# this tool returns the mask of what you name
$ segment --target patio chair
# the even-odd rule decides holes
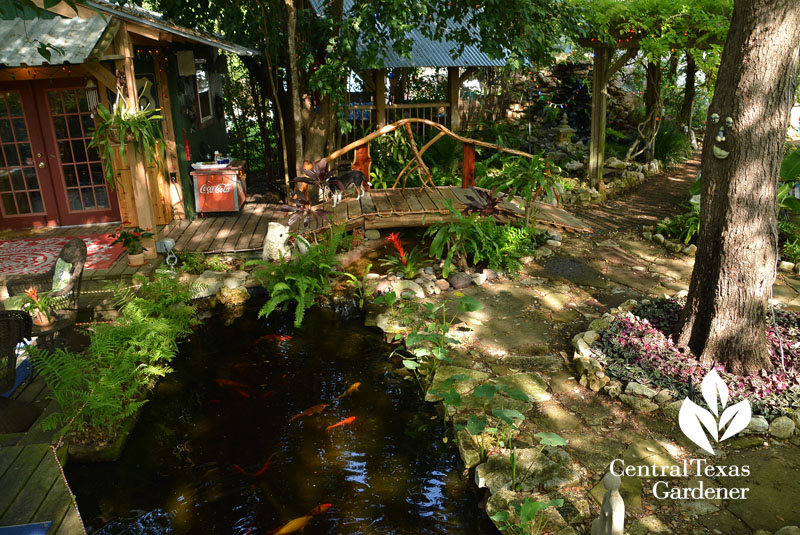
[[[87,255],[86,244],[80,238],[75,238],[68,241],[64,246],[55,264],[46,273],[17,277],[7,282],[8,291],[10,296],[6,302],[6,309],[15,308],[14,303],[17,296],[23,295],[25,290],[33,286],[40,292],[49,292],[50,297],[54,299],[56,305],[54,310],[60,318],[70,317],[74,321],[77,313],[82,277]]]
[[[5,392],[0,398],[0,433],[14,433],[27,431],[40,414],[40,409],[31,404],[9,398],[25,377],[18,377],[17,358],[16,352],[18,345],[31,337],[32,327],[32,321],[30,315],[22,311],[0,311],[0,392]]]

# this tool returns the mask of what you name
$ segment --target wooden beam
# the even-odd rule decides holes
[[[88,57],[92,59],[99,59],[105,56],[107,51],[114,41],[121,26],[121,20],[112,18],[109,22],[106,29]]]
[[[142,242],[145,249],[145,258],[152,259],[158,257],[154,246],[157,239],[157,226],[151,200],[154,192],[150,192],[150,183],[143,155],[130,143],[126,149],[126,156],[130,167],[136,212],[139,226],[155,235],[151,238],[147,238]],[[124,73],[124,79],[129,105],[138,107],[135,73],[134,68],[134,51],[129,32],[127,23],[123,23],[117,38],[117,50],[124,58],[116,62],[117,70]]]
[[[459,94],[461,83],[459,76],[459,67],[448,67],[449,110],[450,120],[450,129],[457,132],[460,128],[459,99]]]
[[[475,173],[475,145],[467,143],[463,143],[463,150],[462,173],[462,188],[470,188],[474,187]]]
[[[376,124],[379,129],[386,124],[386,104],[385,85],[387,70],[385,69],[377,69],[374,71],[375,75],[375,79],[374,83],[375,91],[376,120]]]
[[[597,188],[599,192],[604,192],[603,175],[607,98],[606,89],[608,80],[606,77],[612,52],[608,47],[595,48],[595,53],[593,69],[591,129],[589,165],[589,176],[590,184]]]
[[[464,72],[460,75],[459,80],[459,84],[463,86],[464,83],[472,77],[475,72],[477,72],[478,68],[473,66],[474,67],[470,67],[466,68]]]
[[[606,81],[610,80],[612,76],[622,68],[627,62],[633,58],[638,54],[639,50],[638,48],[629,48],[612,64],[610,65],[605,74]]]
[[[126,22],[125,24],[129,34],[134,34],[148,38],[155,41],[159,41],[159,38],[162,32],[158,29],[146,26],[138,23]]]
[[[116,92],[116,77],[102,65],[96,62],[87,61],[81,65],[86,72],[97,80],[99,84],[113,92]]]

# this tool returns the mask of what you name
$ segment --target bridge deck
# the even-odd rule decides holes
[[[333,214],[335,224],[344,224],[348,230],[360,227],[371,229],[426,226],[450,219],[446,201],[451,201],[455,210],[462,211],[469,201],[467,195],[471,190],[457,187],[440,187],[436,189],[398,189],[370,190],[360,200],[352,196],[346,198],[334,209],[331,202],[326,202],[323,208]],[[262,248],[269,222],[275,221],[287,225],[290,214],[280,210],[278,206],[251,201],[246,203],[241,212],[235,215],[212,215],[192,221],[174,221],[161,230],[159,238],[169,237],[175,240],[177,250],[183,252],[229,252]],[[592,231],[589,227],[566,211],[547,204],[537,202],[536,220],[538,224],[576,232]],[[308,234],[324,229],[329,223],[329,214],[318,221],[312,219],[308,227],[303,227],[299,222],[292,226],[292,232]],[[523,216],[523,211],[515,204],[503,203],[503,213],[496,218],[503,223]]]

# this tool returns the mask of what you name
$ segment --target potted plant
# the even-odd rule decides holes
[[[125,228],[121,226],[116,229],[115,233],[108,235],[115,239],[111,244],[121,243],[127,250],[129,266],[140,266],[145,264],[144,255],[145,248],[142,243],[144,239],[153,237],[154,233],[146,231],[139,227]],[[125,221],[122,225],[130,224],[130,221]]]
[[[99,103],[96,112],[97,120],[88,147],[97,149],[105,163],[104,170],[106,179],[112,190],[116,183],[116,176],[112,164],[114,147],[119,147],[122,161],[126,161],[126,144],[131,143],[133,148],[144,155],[148,167],[154,163],[158,168],[162,167],[166,159],[162,132],[153,123],[164,118],[158,113],[161,109],[150,109],[149,105],[141,110],[137,104],[141,97],[141,93],[134,103],[128,101],[118,90],[116,101],[110,110]],[[147,81],[142,89],[142,95],[147,90]]]
[[[20,308],[30,314],[35,325],[45,327],[52,323],[54,318],[51,309],[51,299],[47,292],[38,293],[36,287],[32,286],[24,291],[25,296]]]

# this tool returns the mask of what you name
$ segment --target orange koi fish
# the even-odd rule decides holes
[[[220,378],[215,378],[214,381],[216,383],[220,386],[224,386],[245,389],[249,388],[247,386],[241,383],[234,381],[226,379]]]
[[[241,467],[237,464],[234,464],[233,467],[235,470],[243,475],[248,475],[248,473]]]
[[[332,508],[332,504],[328,503],[324,503],[319,505],[313,509],[308,513],[308,516],[316,516],[322,514],[324,514],[331,506]]]
[[[340,421],[335,424],[331,425],[326,428],[326,432],[330,432],[331,430],[332,429],[346,425],[350,424],[357,419],[356,418],[355,416],[350,416]]]
[[[267,458],[267,459],[260,469],[253,474],[253,477],[258,477],[264,474],[269,468],[271,464],[271,460],[277,452],[275,452]]]
[[[341,399],[358,391],[361,385],[361,383],[359,382],[355,382],[342,394],[336,398],[337,400]]]
[[[267,532],[267,535],[285,535],[297,532],[302,532],[310,521],[314,518],[312,516],[307,515],[293,519],[283,526],[274,530]]]
[[[275,394],[275,391],[268,391],[264,393],[263,394],[262,398],[265,399],[269,398],[270,397]]]
[[[320,414],[330,405],[323,403],[316,405],[311,407],[300,413],[294,415],[287,421],[291,422],[296,419],[307,416],[311,416],[316,414]]]
[[[238,388],[234,390],[242,397],[247,398],[251,398],[252,396],[243,390]]]
[[[293,340],[291,335],[267,334],[255,340],[252,345],[256,345],[266,340],[266,341],[279,342],[283,342]]]

